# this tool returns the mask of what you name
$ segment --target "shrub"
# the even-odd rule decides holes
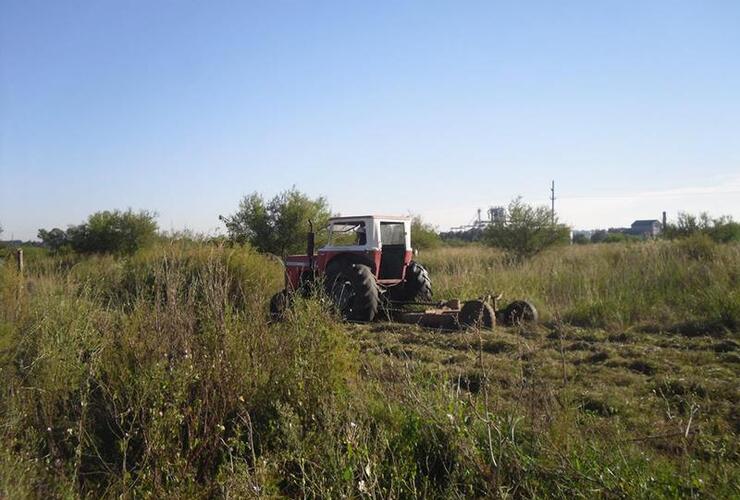
[[[569,243],[570,239],[568,227],[559,223],[546,206],[537,207],[528,205],[522,202],[521,198],[516,198],[508,206],[506,220],[489,225],[484,231],[484,241],[490,245],[509,251],[519,257],[530,257],[553,245]]]
[[[618,243],[639,241],[641,237],[618,232],[608,232],[606,236],[603,241],[605,243]]]
[[[253,193],[243,198],[236,213],[227,217],[221,217],[232,240],[241,243],[247,242],[259,250],[280,255],[296,252],[305,251],[306,233],[308,229],[308,221],[311,220],[317,229],[325,226],[330,214],[327,201],[324,197],[313,198],[293,188],[277,195],[268,202],[258,193]]]
[[[118,210],[97,212],[89,216],[86,222],[76,226],[70,226],[66,232],[56,227],[49,231],[40,228],[38,235],[46,247],[55,252],[69,246],[75,251],[81,253],[100,253],[131,254],[153,242],[157,232],[156,213],[142,210],[137,213],[129,209],[125,211]]]
[[[591,240],[584,234],[577,234],[573,236],[572,243],[577,244],[587,244],[591,242]]]
[[[411,229],[411,244],[413,249],[429,249],[438,247],[442,242],[439,235],[431,224],[424,222],[420,216],[416,216],[412,218]]]
[[[711,237],[704,233],[695,233],[677,242],[678,250],[691,259],[696,260],[711,260],[715,253],[716,245]]]
[[[171,245],[155,247],[123,261],[94,257],[60,279],[37,276],[32,291],[18,287],[18,276],[10,266],[0,266],[0,376],[4,380],[0,398],[0,452],[10,445],[16,456],[42,456],[55,466],[52,484],[73,485],[80,496],[122,493],[136,485],[135,492],[161,497],[167,491],[185,496],[212,496],[215,476],[229,458],[268,454],[288,432],[313,432],[329,424],[331,413],[356,371],[353,354],[341,329],[319,302],[299,302],[287,321],[269,330],[265,305],[269,291],[280,283],[280,267],[251,250]],[[276,428],[276,414],[292,415],[291,428]],[[1,477],[11,467],[0,459],[0,492],[11,483]],[[245,436],[253,436],[251,449],[245,449]]]
[[[684,238],[693,236],[699,234],[704,234],[716,242],[722,243],[735,242],[740,241],[740,223],[734,222],[731,216],[722,216],[717,218],[713,218],[704,212],[697,216],[683,212],[680,212],[675,223],[667,224],[662,233],[663,237],[669,239]]]

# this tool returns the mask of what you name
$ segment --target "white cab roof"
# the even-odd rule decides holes
[[[334,222],[353,221],[364,219],[382,220],[397,221],[410,221],[411,217],[406,216],[388,215],[379,215],[367,215],[349,216],[345,216],[331,217],[329,220],[330,223]]]

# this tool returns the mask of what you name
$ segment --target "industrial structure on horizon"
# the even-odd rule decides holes
[[[662,213],[662,221],[655,219],[644,219],[636,220],[628,227],[614,227],[607,229],[575,230],[571,231],[571,240],[577,237],[591,239],[597,232],[604,235],[611,234],[621,234],[648,239],[655,238],[660,235],[667,222],[666,217],[666,212]],[[477,216],[471,223],[450,228],[448,232],[441,233],[442,238],[460,238],[466,240],[477,240],[482,236],[484,228],[492,224],[507,224],[507,215],[505,207],[499,206],[492,206],[486,212],[487,218],[482,218],[483,210],[477,208]]]
[[[477,240],[482,236],[484,228],[492,224],[506,224],[507,220],[506,208],[502,206],[491,206],[487,211],[487,219],[482,218],[482,209],[478,208],[476,217],[471,223],[450,228],[449,232],[444,232],[440,234],[443,238],[460,238],[466,240]],[[635,220],[629,228],[623,227],[617,228],[586,230],[571,230],[571,242],[576,237],[583,237],[591,239],[594,234],[620,233],[627,235],[649,239],[656,238],[666,226],[667,220],[666,212],[662,211],[662,222],[656,219]],[[553,179],[550,189],[551,215],[551,223],[555,225],[555,183]]]

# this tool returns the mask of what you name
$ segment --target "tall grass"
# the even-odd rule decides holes
[[[700,333],[740,329],[740,245],[717,245],[710,242],[690,241],[679,243],[658,241],[641,244],[593,245],[554,249],[527,261],[515,261],[500,251],[483,247],[446,248],[421,254],[420,261],[427,266],[434,280],[435,293],[440,297],[455,296],[465,298],[495,292],[503,292],[505,298],[529,298],[538,306],[546,319],[563,321],[583,326],[619,329],[630,327],[671,330]]]
[[[31,470],[32,477],[43,477],[42,485],[65,491],[117,494],[134,489],[159,495],[168,490],[188,494],[207,478],[213,478],[235,444],[248,434],[268,442],[275,433],[275,416],[288,411],[300,424],[321,422],[326,401],[341,396],[351,358],[340,328],[313,305],[305,304],[307,312],[284,324],[269,328],[263,305],[281,278],[278,266],[253,252],[206,247],[184,248],[171,246],[144,252],[129,260],[98,258],[81,262],[62,273],[46,268],[32,268],[25,280],[7,266],[2,270],[2,309],[0,319],[2,338],[2,415],[5,451],[21,457],[43,457],[43,462]]]
[[[283,283],[279,264],[248,249],[178,243],[161,245],[127,258],[38,258],[21,277],[8,262],[0,272],[0,498],[100,496],[249,497],[261,496],[410,498],[576,496],[677,496],[700,492],[725,496],[735,488],[736,450],[711,458],[662,456],[629,441],[615,445],[614,430],[593,416],[579,412],[567,387],[553,397],[554,387],[545,383],[530,354],[523,352],[512,367],[521,378],[502,382],[515,397],[495,388],[493,374],[477,379],[477,390],[461,393],[443,370],[409,359],[399,362],[360,352],[360,345],[318,300],[298,300],[284,323],[270,324],[265,310],[269,298]],[[693,320],[730,329],[737,316],[738,247],[714,247],[698,256],[676,246],[661,245],[579,248],[543,255],[528,263],[509,262],[504,255],[487,249],[440,249],[421,256],[432,272],[438,295],[468,296],[501,289],[512,297],[531,296],[550,317],[593,325],[656,321],[665,326]],[[713,295],[724,297],[725,304],[706,309]],[[507,344],[493,337],[479,346]],[[476,370],[488,370],[480,352]],[[588,408],[609,408],[605,403],[591,401]],[[594,437],[594,425],[609,431]],[[689,472],[677,473],[685,463],[693,464]]]

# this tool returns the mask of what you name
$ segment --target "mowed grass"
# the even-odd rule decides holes
[[[436,298],[469,298],[492,292],[533,300],[545,320],[539,325],[453,333],[382,323],[360,325],[342,324],[320,300],[298,300],[285,322],[270,324],[266,313],[268,298],[283,285],[280,264],[249,249],[183,242],[160,245],[126,259],[33,256],[23,277],[7,262],[0,273],[0,497],[296,497],[449,498],[738,497],[739,368],[738,335],[740,247],[691,241],[558,248],[521,263],[489,248],[444,248],[419,255],[432,274]]]

